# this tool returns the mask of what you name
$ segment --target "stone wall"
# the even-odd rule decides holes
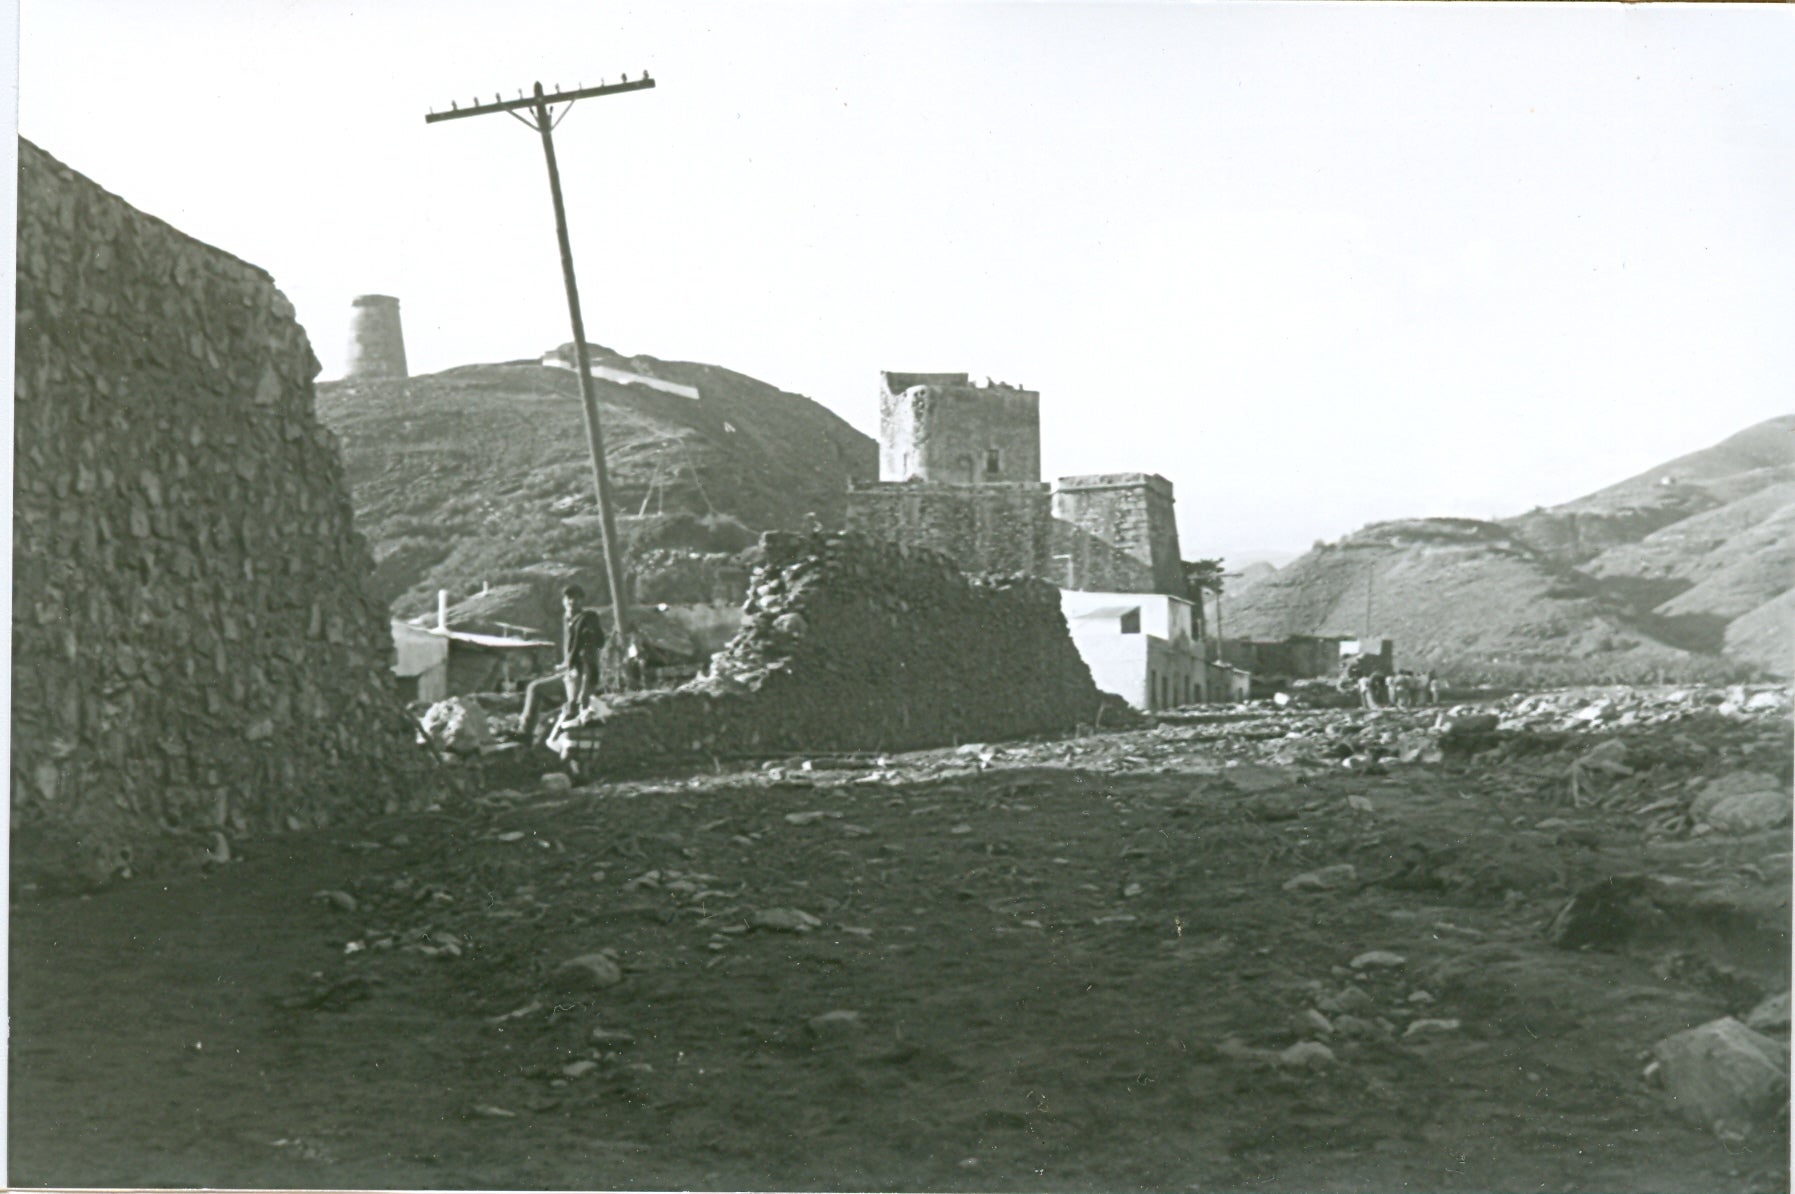
[[[388,805],[429,767],[395,695],[388,613],[362,591],[373,562],[356,533],[335,440],[313,417],[312,380],[319,367],[288,303],[265,273],[143,214],[21,140],[16,320],[12,764],[13,870],[98,879],[248,835],[304,826]]]
[[[1060,732],[1085,724],[1121,725],[1134,719],[1123,702],[1097,690],[1070,637],[1055,588],[1029,578],[968,578],[944,555],[870,540],[862,536],[768,533],[745,606],[743,631],[714,659],[711,675],[674,690],[617,697],[604,719],[571,732],[561,748],[607,772],[624,771],[671,761],[742,757],[784,752],[887,751]]]
[[[965,571],[1048,576],[1051,523],[1049,487],[1045,483],[961,484],[909,482],[856,484],[850,487],[846,528],[873,538],[941,552]]]
[[[1183,574],[1171,483],[1159,475],[1133,473],[1064,477],[1058,481],[1051,504],[1055,522],[1052,552],[1068,570],[1064,586],[1081,590],[1154,592],[1185,596],[1187,589]]]
[[[974,386],[968,374],[907,374],[887,372],[881,374],[880,480],[885,481],[931,481],[957,483],[1039,482],[1040,478],[1039,394],[1003,384]]]

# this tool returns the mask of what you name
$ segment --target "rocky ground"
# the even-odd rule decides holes
[[[429,813],[253,843],[208,872],[74,897],[15,891],[12,923],[11,1184],[730,1189],[1786,1189],[1791,745],[1786,693],[1692,689],[1549,692],[1445,710],[1344,710],[1260,705],[1182,710],[1151,730],[901,755],[767,760],[763,766],[616,784],[551,774],[552,758],[488,763],[470,794]]]

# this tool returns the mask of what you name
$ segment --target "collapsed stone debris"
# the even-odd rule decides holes
[[[565,755],[613,770],[670,761],[737,757],[793,751],[880,751],[1069,731],[1079,726],[1132,724],[1135,716],[1121,700],[1098,691],[1072,643],[1054,587],[1030,578],[967,577],[945,556],[852,535],[768,533],[761,541],[762,562],[752,575],[742,631],[713,660],[708,675],[674,690],[624,695],[557,733],[550,744]]]

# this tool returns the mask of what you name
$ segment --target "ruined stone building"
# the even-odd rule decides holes
[[[1206,697],[1209,677],[1201,648],[1194,639],[1180,552],[1171,482],[1156,474],[1132,473],[1063,477],[1055,487],[1041,481],[1039,393],[1013,386],[972,380],[966,373],[881,373],[880,480],[850,487],[847,527],[867,535],[943,553],[968,572],[1025,574],[1048,580],[1067,593],[1065,613],[1074,623],[1075,638],[1102,687],[1148,709]]]
[[[874,537],[943,552],[966,571],[1047,576],[1052,551],[1050,487],[1040,480],[1038,394],[1014,386],[973,382],[967,374],[912,374],[882,373],[879,481],[851,485],[848,508],[848,527]]]
[[[388,612],[363,591],[373,560],[354,529],[336,441],[314,418],[312,382],[319,367],[291,306],[264,272],[136,210],[27,142],[19,142],[11,767],[14,876],[39,868],[103,879],[164,857],[228,852],[230,840],[311,825],[427,790],[417,779],[428,765],[394,693]]]

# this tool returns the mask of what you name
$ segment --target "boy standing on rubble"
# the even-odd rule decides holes
[[[564,632],[562,661],[556,673],[531,682],[527,688],[519,737],[526,743],[533,742],[536,723],[555,689],[561,692],[563,713],[577,712],[599,687],[599,660],[606,638],[599,612],[582,606],[586,593],[576,584],[570,584],[563,591]]]

